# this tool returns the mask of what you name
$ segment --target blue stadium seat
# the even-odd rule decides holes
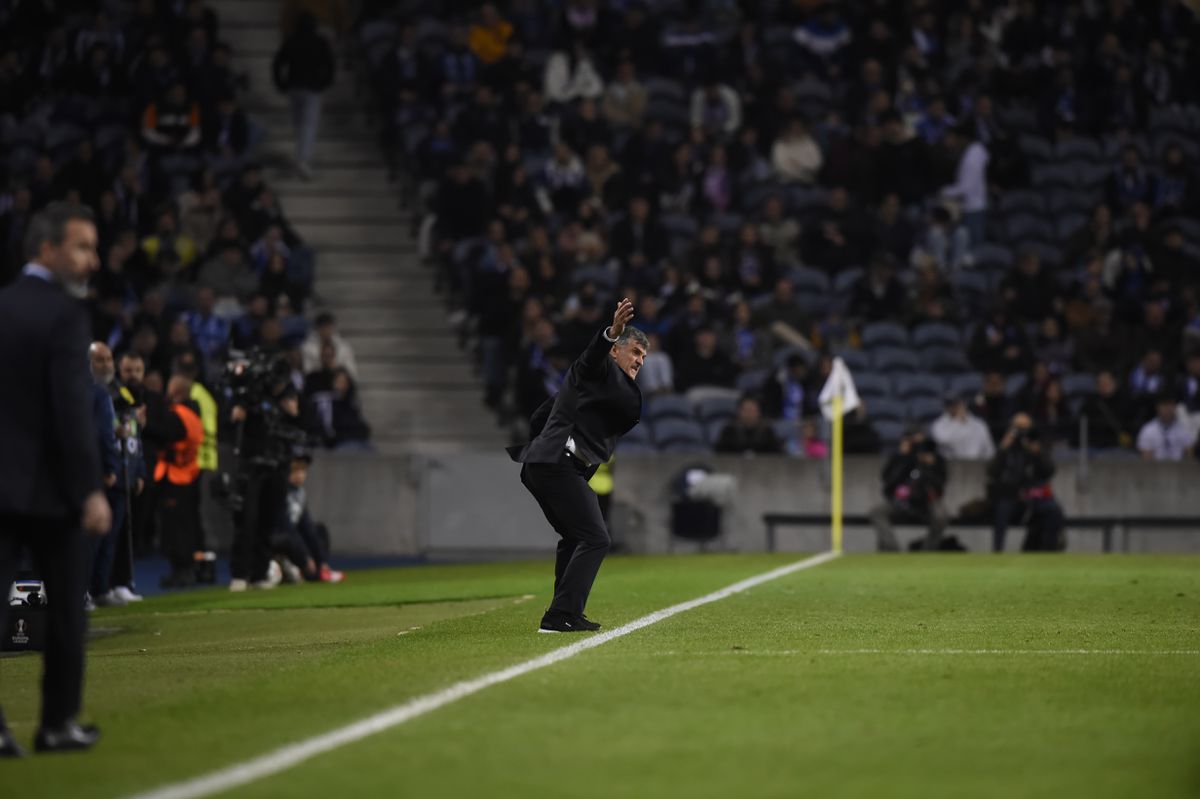
[[[951,374],[958,374],[970,371],[971,368],[962,347],[939,347],[927,348],[921,352],[921,359],[926,370],[933,373],[942,375]]]
[[[961,345],[961,337],[957,328],[947,323],[937,322],[929,322],[921,325],[914,329],[912,336],[912,342],[918,349],[924,349],[931,346],[940,346],[957,347]]]
[[[881,443],[888,449],[896,445],[906,432],[906,426],[902,421],[883,419],[872,421],[872,426]]]
[[[983,385],[982,375],[975,373],[966,373],[949,377],[947,383],[947,393],[966,399],[976,396],[982,391]]]
[[[1037,254],[1044,270],[1053,270],[1061,265],[1063,257],[1062,251],[1059,247],[1040,241],[1031,241],[1024,244],[1021,249],[1025,251],[1033,252]]]
[[[772,425],[776,436],[784,447],[785,451],[789,442],[797,437],[799,432],[799,428],[798,423],[794,420],[778,420],[772,423]]]
[[[699,445],[703,448],[707,446],[703,427],[693,419],[669,418],[658,420],[654,425],[653,435],[655,443],[662,449],[678,443]]]
[[[802,216],[809,214],[825,206],[827,202],[827,195],[825,190],[817,187],[791,186],[786,189],[786,204],[789,211],[794,214]]]
[[[988,275],[981,272],[959,271],[954,275],[953,280],[954,287],[959,299],[973,309],[978,310],[987,304],[990,289]]]
[[[618,276],[605,266],[593,266],[576,269],[571,276],[571,283],[577,287],[589,283],[596,285],[600,290],[611,293],[617,289]]]
[[[690,404],[684,396],[676,394],[664,394],[651,397],[646,404],[645,417],[657,422],[667,418],[693,419],[693,412]]]
[[[643,421],[637,425],[621,437],[621,441],[627,443],[636,443],[649,445],[652,440],[652,433],[653,425],[648,421]]]
[[[866,353],[860,350],[847,349],[845,350],[839,350],[833,354],[837,357],[841,357],[850,371],[854,374],[868,370],[870,361]]]
[[[722,421],[727,420],[735,415],[737,406],[737,400],[732,398],[724,398],[716,397],[703,400],[694,407],[694,416],[707,425],[716,420]]]
[[[1032,183],[1039,188],[1061,188],[1072,189],[1077,187],[1074,172],[1068,165],[1048,163],[1034,166],[1031,170]]]
[[[811,367],[816,359],[817,353],[810,349],[808,350],[798,347],[786,347],[775,350],[772,355],[773,368],[779,368],[785,365],[788,359],[794,355],[798,355],[804,358],[805,362]]]
[[[1052,242],[1056,240],[1054,225],[1044,217],[1025,214],[1020,214],[1009,217],[1005,225],[1005,229],[1008,240],[1019,248],[1023,248],[1029,241],[1034,240],[1044,242]]]
[[[1055,224],[1058,242],[1065,242],[1078,230],[1088,223],[1088,216],[1082,213],[1072,212],[1068,212],[1058,217]]]
[[[833,279],[833,289],[836,294],[841,295],[849,295],[858,281],[865,275],[865,270],[858,268],[852,268],[838,272]]]
[[[921,396],[911,398],[908,402],[907,418],[914,422],[929,423],[938,417],[943,411],[944,406],[941,399],[930,397]]]
[[[881,347],[872,351],[872,365],[875,371],[890,373],[912,373],[919,370],[919,362],[915,353],[911,350],[895,347]]]
[[[1020,149],[1031,161],[1044,163],[1052,161],[1054,157],[1053,147],[1049,141],[1042,137],[1030,135],[1021,135],[1018,140],[1018,145]]]
[[[873,322],[863,326],[861,333],[862,346],[869,351],[882,347],[907,347],[909,343],[909,336],[907,330],[902,326],[893,322]]]
[[[945,385],[944,380],[939,376],[931,374],[899,374],[894,377],[895,395],[904,399],[920,396],[935,398],[940,398],[944,395]]]
[[[1096,193],[1085,190],[1059,189],[1049,193],[1048,203],[1050,212],[1060,216],[1065,213],[1074,213],[1089,214],[1100,198]]]
[[[678,104],[686,104],[689,99],[685,88],[680,82],[662,77],[649,77],[644,80],[645,88],[653,103],[665,99]]]
[[[787,271],[787,276],[794,284],[797,293],[813,293],[823,295],[828,294],[830,287],[830,281],[827,274],[816,269],[801,267]]]
[[[681,236],[695,238],[699,231],[699,223],[691,215],[679,214],[666,214],[660,219],[660,223],[665,233],[671,236]]]
[[[1093,375],[1077,373],[1064,376],[1061,381],[1063,393],[1069,400],[1086,397],[1096,392],[1096,380]]]
[[[867,412],[869,417],[874,420],[884,419],[901,422],[907,417],[907,406],[905,402],[890,398],[879,398],[867,404]]]
[[[736,387],[739,392],[746,393],[756,393],[760,391],[769,374],[768,370],[762,369],[744,372],[737,378]]]
[[[1045,214],[1046,210],[1046,199],[1044,193],[1031,190],[1009,190],[1000,195],[998,205],[1000,212],[1006,216],[1021,213],[1033,215]]]
[[[1003,245],[991,243],[983,243],[974,247],[972,254],[977,268],[982,269],[998,268],[1007,270],[1014,264],[1014,255],[1012,249]]]
[[[856,388],[859,394],[866,399],[889,398],[893,396],[892,379],[887,375],[867,372],[852,375]]]
[[[1027,375],[1018,373],[1010,376],[1006,379],[1006,386],[1005,393],[1010,398],[1016,396],[1025,386],[1027,382]]]
[[[1082,161],[1092,163],[1103,163],[1108,162],[1102,146],[1098,140],[1081,137],[1063,138],[1056,143],[1054,153],[1055,159],[1064,162],[1071,162]]]

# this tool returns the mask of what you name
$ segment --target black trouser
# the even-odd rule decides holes
[[[246,480],[244,486],[244,500],[241,510],[234,515],[235,530],[231,556],[231,572],[234,579],[257,581],[265,580],[270,561],[272,535],[286,504],[287,481],[282,469],[253,468]]]
[[[86,543],[84,535],[74,520],[56,520],[8,515],[0,515],[0,584],[4,593],[0,608],[0,630],[7,631],[8,615],[7,593],[15,577],[22,549],[32,552],[37,576],[45,583],[47,600],[41,726],[45,728],[57,727],[78,714],[81,706],[87,620],[83,601],[86,579]],[[6,723],[0,710],[0,728]]]
[[[554,595],[550,610],[582,616],[593,583],[611,543],[607,527],[601,514],[597,497],[587,482],[596,469],[564,454],[562,460],[552,464],[526,463],[521,472],[521,480],[537,501],[550,524],[561,537],[556,555]]]
[[[163,550],[175,573],[190,572],[194,567],[194,553],[203,549],[202,530],[199,519],[200,507],[200,485],[198,479],[189,484],[177,485],[165,480],[158,483],[160,495],[158,504]]]

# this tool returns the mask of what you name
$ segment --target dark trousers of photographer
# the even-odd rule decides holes
[[[27,551],[33,555],[35,573],[45,584],[47,598],[44,667],[42,679],[42,728],[57,728],[79,713],[81,704],[87,619],[82,596],[86,588],[87,542],[77,520],[0,514],[0,583],[4,592],[4,601],[0,605],[0,630],[8,631],[8,591],[16,575],[22,552]],[[4,726],[4,715],[0,710],[0,726]]]
[[[1062,551],[1065,547],[1063,510],[1052,495],[1035,493],[1018,498],[1004,498],[995,500],[993,511],[993,552],[1004,552],[1007,527],[1011,524],[1026,524],[1026,535],[1022,545],[1022,551]]]
[[[160,482],[158,505],[163,551],[169,562],[174,575],[185,578],[194,578],[195,553],[204,549],[203,533],[199,522],[200,504],[200,484],[198,479],[189,483],[176,484],[166,480]]]
[[[869,516],[876,533],[878,551],[893,552],[901,551],[893,529],[893,524],[902,523],[919,523],[928,525],[928,533],[923,543],[923,550],[939,550],[944,531],[948,523],[948,517],[941,502],[936,499],[931,499],[923,506],[917,506],[910,502],[892,499],[879,504],[870,511]]]
[[[231,556],[231,572],[233,578],[256,582],[265,579],[272,553],[271,546],[273,533],[285,508],[287,487],[286,475],[278,468],[257,467],[252,469],[246,480],[244,500],[241,510],[235,514],[235,531]]]

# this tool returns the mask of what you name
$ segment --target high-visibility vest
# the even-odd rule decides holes
[[[218,410],[217,405],[213,397],[205,387],[198,382],[194,382],[189,397],[199,408],[205,435],[199,451],[198,462],[201,470],[215,472],[218,467],[218,443],[217,438]]]
[[[204,429],[200,417],[185,405],[177,404],[172,407],[172,411],[180,418],[186,428],[187,434],[183,439],[173,443],[169,449],[164,449],[160,454],[154,477],[156,482],[165,479],[174,485],[189,485],[199,478],[200,470],[198,459],[199,450],[204,440]]]

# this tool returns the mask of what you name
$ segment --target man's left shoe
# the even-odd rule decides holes
[[[5,727],[0,729],[0,759],[5,758],[19,758],[27,756],[28,753],[19,744],[13,736],[10,730]]]
[[[538,632],[546,633],[594,632],[599,630],[602,625],[591,621],[582,616],[573,616],[563,613],[548,611],[543,617]]]
[[[81,725],[73,719],[57,728],[49,729],[40,729],[35,738],[34,749],[38,752],[57,752],[80,751],[90,749],[98,740],[100,736],[98,728],[93,725]]]
[[[105,593],[97,595],[93,599],[94,604],[98,607],[120,607],[128,604],[112,590]]]

